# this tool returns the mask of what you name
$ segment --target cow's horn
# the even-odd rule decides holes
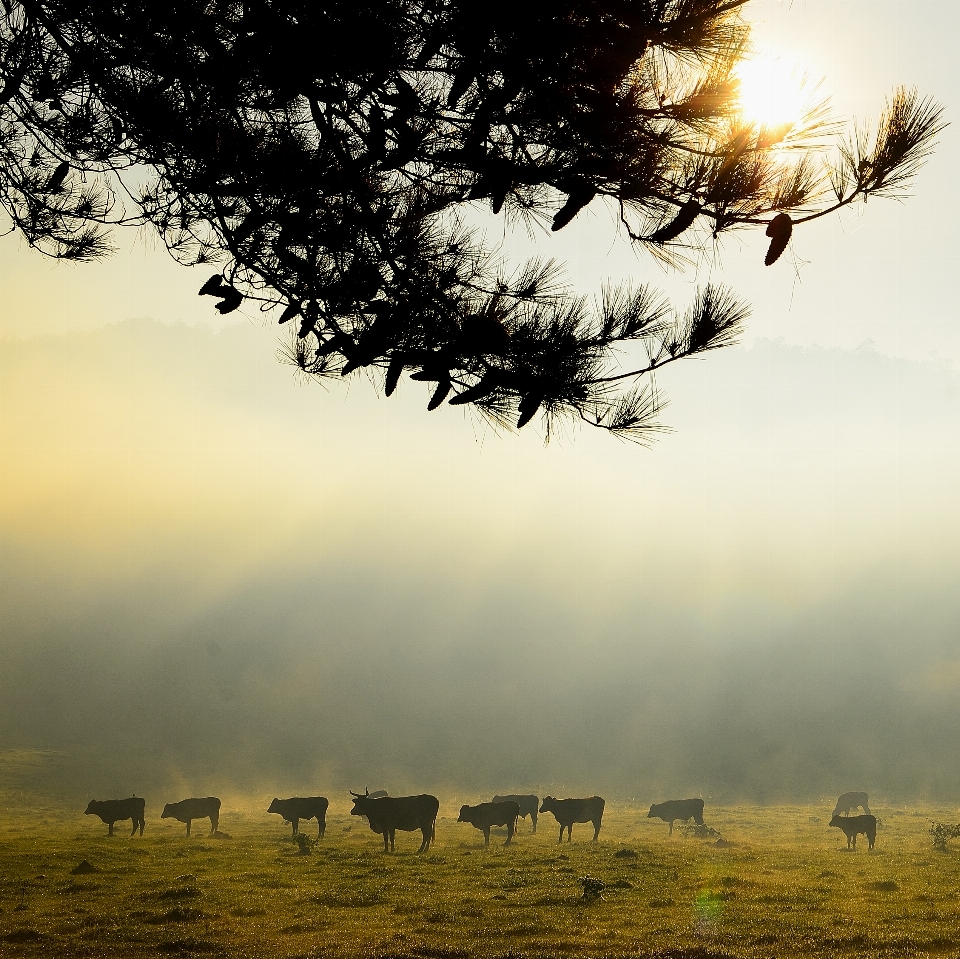
[[[353,792],[352,790],[348,790],[353,797],[357,798],[361,798],[361,794]]]

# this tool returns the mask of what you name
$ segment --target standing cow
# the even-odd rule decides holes
[[[373,800],[366,791],[363,795],[351,792],[355,803],[350,815],[364,816],[368,819],[371,830],[383,836],[384,852],[394,851],[395,833],[397,829],[404,831],[421,830],[422,841],[417,853],[426,852],[435,836],[435,823],[439,809],[438,798],[428,794],[406,797],[384,797]]]
[[[191,823],[193,819],[209,818],[211,823],[210,835],[215,834],[218,827],[221,802],[219,798],[212,797],[192,798],[173,803],[167,803],[164,808],[160,818],[172,818],[186,824],[186,835],[191,836]]]
[[[528,794],[530,795],[511,794],[509,795],[494,795],[492,802],[497,802],[512,801],[518,804],[520,811],[520,817],[525,818],[529,815],[532,821],[532,830],[535,834],[537,830],[537,820],[540,801],[536,795]]]
[[[292,836],[296,836],[299,832],[299,821],[316,818],[318,825],[318,839],[322,839],[325,833],[325,816],[328,806],[328,799],[324,797],[294,797],[286,799],[274,798],[267,812],[280,814],[284,821],[292,823]]]
[[[673,800],[651,805],[647,818],[659,818],[665,822],[669,822],[669,831],[668,835],[672,836],[673,825],[675,820],[689,821],[692,817],[697,825],[704,825],[703,815],[704,801],[699,798],[681,800]]]
[[[868,804],[868,794],[865,792],[848,792],[843,794],[838,798],[833,815],[836,816],[841,814],[848,815],[853,808],[862,808],[865,814],[870,815],[870,810]]]
[[[605,803],[604,799],[598,796],[582,799],[558,799],[548,796],[543,799],[539,812],[551,812],[560,824],[559,842],[562,842],[563,832],[567,830],[568,842],[572,841],[572,824],[592,822],[595,830],[593,841],[597,841],[600,829]]]
[[[475,806],[463,805],[460,810],[458,822],[467,822],[483,832],[485,843],[485,848],[489,846],[490,831],[492,826],[506,826],[508,835],[504,845],[511,845],[520,811],[518,803],[509,800],[482,803]]]
[[[145,824],[145,799],[134,796],[126,799],[98,801],[92,799],[85,811],[85,815],[97,815],[108,827],[108,836],[112,836],[114,832],[114,822],[132,819],[133,827],[130,835],[134,836],[139,826],[139,832],[142,837]]]
[[[829,825],[841,829],[847,837],[847,849],[856,850],[856,839],[858,834],[863,834],[867,836],[870,851],[874,848],[877,826],[876,816],[870,815],[846,816],[834,815]]]

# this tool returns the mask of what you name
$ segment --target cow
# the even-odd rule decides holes
[[[857,834],[866,834],[871,851],[874,847],[877,825],[877,818],[872,815],[842,816],[835,814],[828,825],[840,828],[847,837],[847,848],[855,850]]]
[[[648,813],[648,818],[660,818],[663,822],[668,822],[670,827],[668,835],[672,836],[673,825],[675,820],[681,820],[685,822],[692,818],[697,825],[704,825],[703,815],[704,801],[699,798],[680,800],[673,800],[652,804]]]
[[[537,830],[537,819],[539,808],[539,798],[535,795],[514,795],[497,795],[493,797],[493,802],[497,802],[512,801],[517,803],[520,809],[520,817],[525,818],[529,815],[532,821],[532,830],[535,834]]]
[[[418,853],[426,852],[435,836],[435,823],[439,809],[439,801],[435,796],[424,794],[415,796],[371,798],[368,792],[361,794],[351,792],[355,802],[350,814],[367,817],[371,830],[383,836],[384,852],[394,852],[395,831],[399,829],[403,831],[421,830],[422,840]]]
[[[108,836],[112,836],[114,832],[114,822],[132,819],[133,827],[130,835],[134,836],[139,826],[139,832],[142,837],[145,824],[145,799],[134,796],[126,799],[108,800],[103,801],[91,800],[84,815],[97,815],[103,823],[108,824]]]
[[[841,795],[838,799],[833,815],[836,816],[842,814],[848,815],[853,808],[862,808],[865,814],[870,815],[870,810],[868,804],[868,794],[865,792],[848,792]]]
[[[328,805],[328,799],[324,797],[294,797],[286,799],[274,798],[267,812],[280,814],[284,821],[292,823],[292,836],[296,836],[299,831],[299,821],[316,818],[318,825],[318,839],[322,839],[325,833],[325,816]]]
[[[559,842],[562,842],[563,833],[566,828],[568,835],[568,842],[572,841],[572,823],[592,822],[595,830],[593,841],[597,841],[605,804],[604,799],[598,796],[582,799],[558,799],[548,796],[543,799],[539,812],[551,812],[560,824]]]
[[[507,838],[504,845],[511,845],[520,811],[519,805],[516,801],[506,800],[481,803],[475,806],[463,805],[460,810],[459,816],[457,821],[469,823],[483,832],[485,843],[485,848],[489,846],[490,830],[492,826],[507,826]]]
[[[209,818],[211,823],[210,835],[215,834],[218,827],[221,802],[219,798],[213,797],[205,798],[192,798],[173,803],[166,803],[160,818],[173,818],[186,824],[186,835],[191,836],[191,823],[193,819]]]

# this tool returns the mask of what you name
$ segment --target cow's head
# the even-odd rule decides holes
[[[96,806],[98,805],[98,801],[94,800],[91,800],[86,810],[85,811],[85,815],[96,814]]]
[[[369,790],[367,786],[364,794],[355,793],[351,790],[350,792],[353,797],[354,806],[351,811],[351,815],[363,816],[368,814],[367,810],[369,803],[377,801],[369,799]]]
[[[836,827],[843,828],[845,817],[842,817],[838,814],[834,814],[834,815],[829,824],[832,827]]]
[[[651,818],[657,815],[658,804],[652,804],[648,813],[647,818]]]
[[[546,796],[543,800],[539,812],[541,813],[550,811],[550,807],[552,806],[555,801],[554,797]]]
[[[467,822],[469,821],[467,817],[470,809],[469,805],[464,804],[461,808],[457,822]]]
[[[170,818],[174,816],[174,814],[170,809],[171,804],[167,803],[169,804],[165,804],[164,808],[161,814],[161,818]]]
[[[274,798],[268,810],[267,809],[268,813],[281,813],[281,800],[277,798]]]

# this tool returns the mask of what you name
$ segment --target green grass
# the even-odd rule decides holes
[[[396,854],[384,856],[380,838],[347,813],[347,803],[329,817],[326,838],[308,855],[299,855],[279,817],[226,802],[220,824],[233,838],[210,839],[200,822],[189,840],[180,825],[160,821],[149,807],[145,837],[130,839],[121,823],[112,839],[99,821],[70,809],[45,808],[33,820],[7,807],[0,828],[0,955],[117,957],[205,955],[306,957],[407,956],[423,959],[518,956],[607,956],[658,952],[698,959],[714,956],[949,956],[960,954],[960,841],[945,853],[934,850],[927,830],[931,819],[957,819],[955,809],[877,807],[881,823],[875,851],[848,852],[841,831],[828,828],[829,806],[707,807],[707,822],[721,831],[726,846],[676,833],[668,839],[666,825],[646,818],[646,806],[608,802],[600,842],[592,845],[590,825],[574,827],[574,843],[559,846],[553,817],[544,815],[537,836],[523,820],[514,846],[483,849],[481,833],[457,821],[454,805],[441,807],[435,849],[418,857],[419,833],[398,833]],[[607,884],[602,899],[584,901],[579,878],[590,875]],[[97,872],[70,874],[86,858]]]

